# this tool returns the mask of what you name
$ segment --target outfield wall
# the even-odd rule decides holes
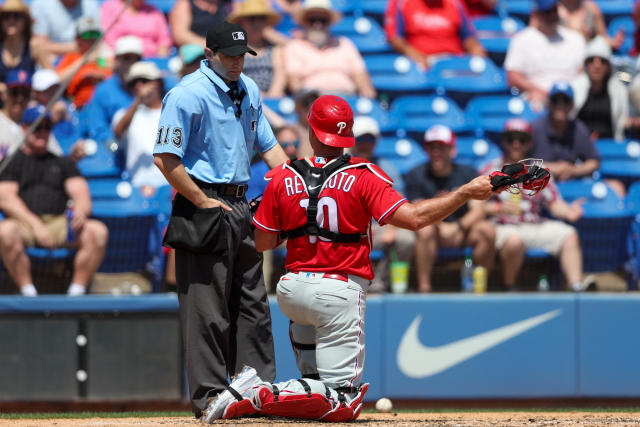
[[[640,294],[552,294],[491,294],[481,295],[443,294],[369,297],[367,304],[365,380],[372,384],[366,400],[373,400],[383,396],[400,399],[567,398],[594,397],[639,398],[640,391]],[[75,298],[44,296],[38,298],[0,297],[0,401],[33,400],[137,400],[178,399],[184,395],[184,380],[181,356],[176,296],[171,294],[140,296],[90,296]],[[271,304],[279,381],[298,376],[288,338],[288,321],[272,299]]]

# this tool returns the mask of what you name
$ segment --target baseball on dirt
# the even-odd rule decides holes
[[[377,400],[377,401],[375,405],[376,410],[381,413],[387,413],[391,411],[392,407],[392,403],[390,399],[384,397]]]

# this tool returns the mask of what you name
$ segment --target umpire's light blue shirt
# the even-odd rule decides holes
[[[242,115],[236,118],[236,108],[229,95],[230,89],[218,75],[210,69],[206,59],[200,63],[200,69],[182,79],[164,98],[158,132],[153,154],[164,153],[171,153],[180,157],[188,173],[201,181],[212,183],[246,184],[249,180],[251,173],[250,161],[253,153],[254,143],[260,152],[266,152],[278,143],[267,120],[263,114],[260,94],[257,84],[242,73],[238,81],[238,90],[247,92],[241,104]]]

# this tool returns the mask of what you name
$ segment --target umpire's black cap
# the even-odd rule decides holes
[[[215,52],[220,52],[229,56],[237,56],[249,53],[256,56],[256,52],[247,46],[247,33],[243,28],[230,22],[224,21],[213,26],[207,31],[206,40],[206,46]]]

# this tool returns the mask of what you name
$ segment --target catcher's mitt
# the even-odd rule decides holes
[[[500,171],[495,171],[490,175],[493,192],[502,186],[509,186],[509,191],[516,192],[520,191],[518,184],[522,184],[522,188],[530,191],[529,195],[533,195],[545,188],[549,181],[550,177],[550,171],[542,166],[542,160],[532,159],[526,159],[517,163],[504,165]]]

